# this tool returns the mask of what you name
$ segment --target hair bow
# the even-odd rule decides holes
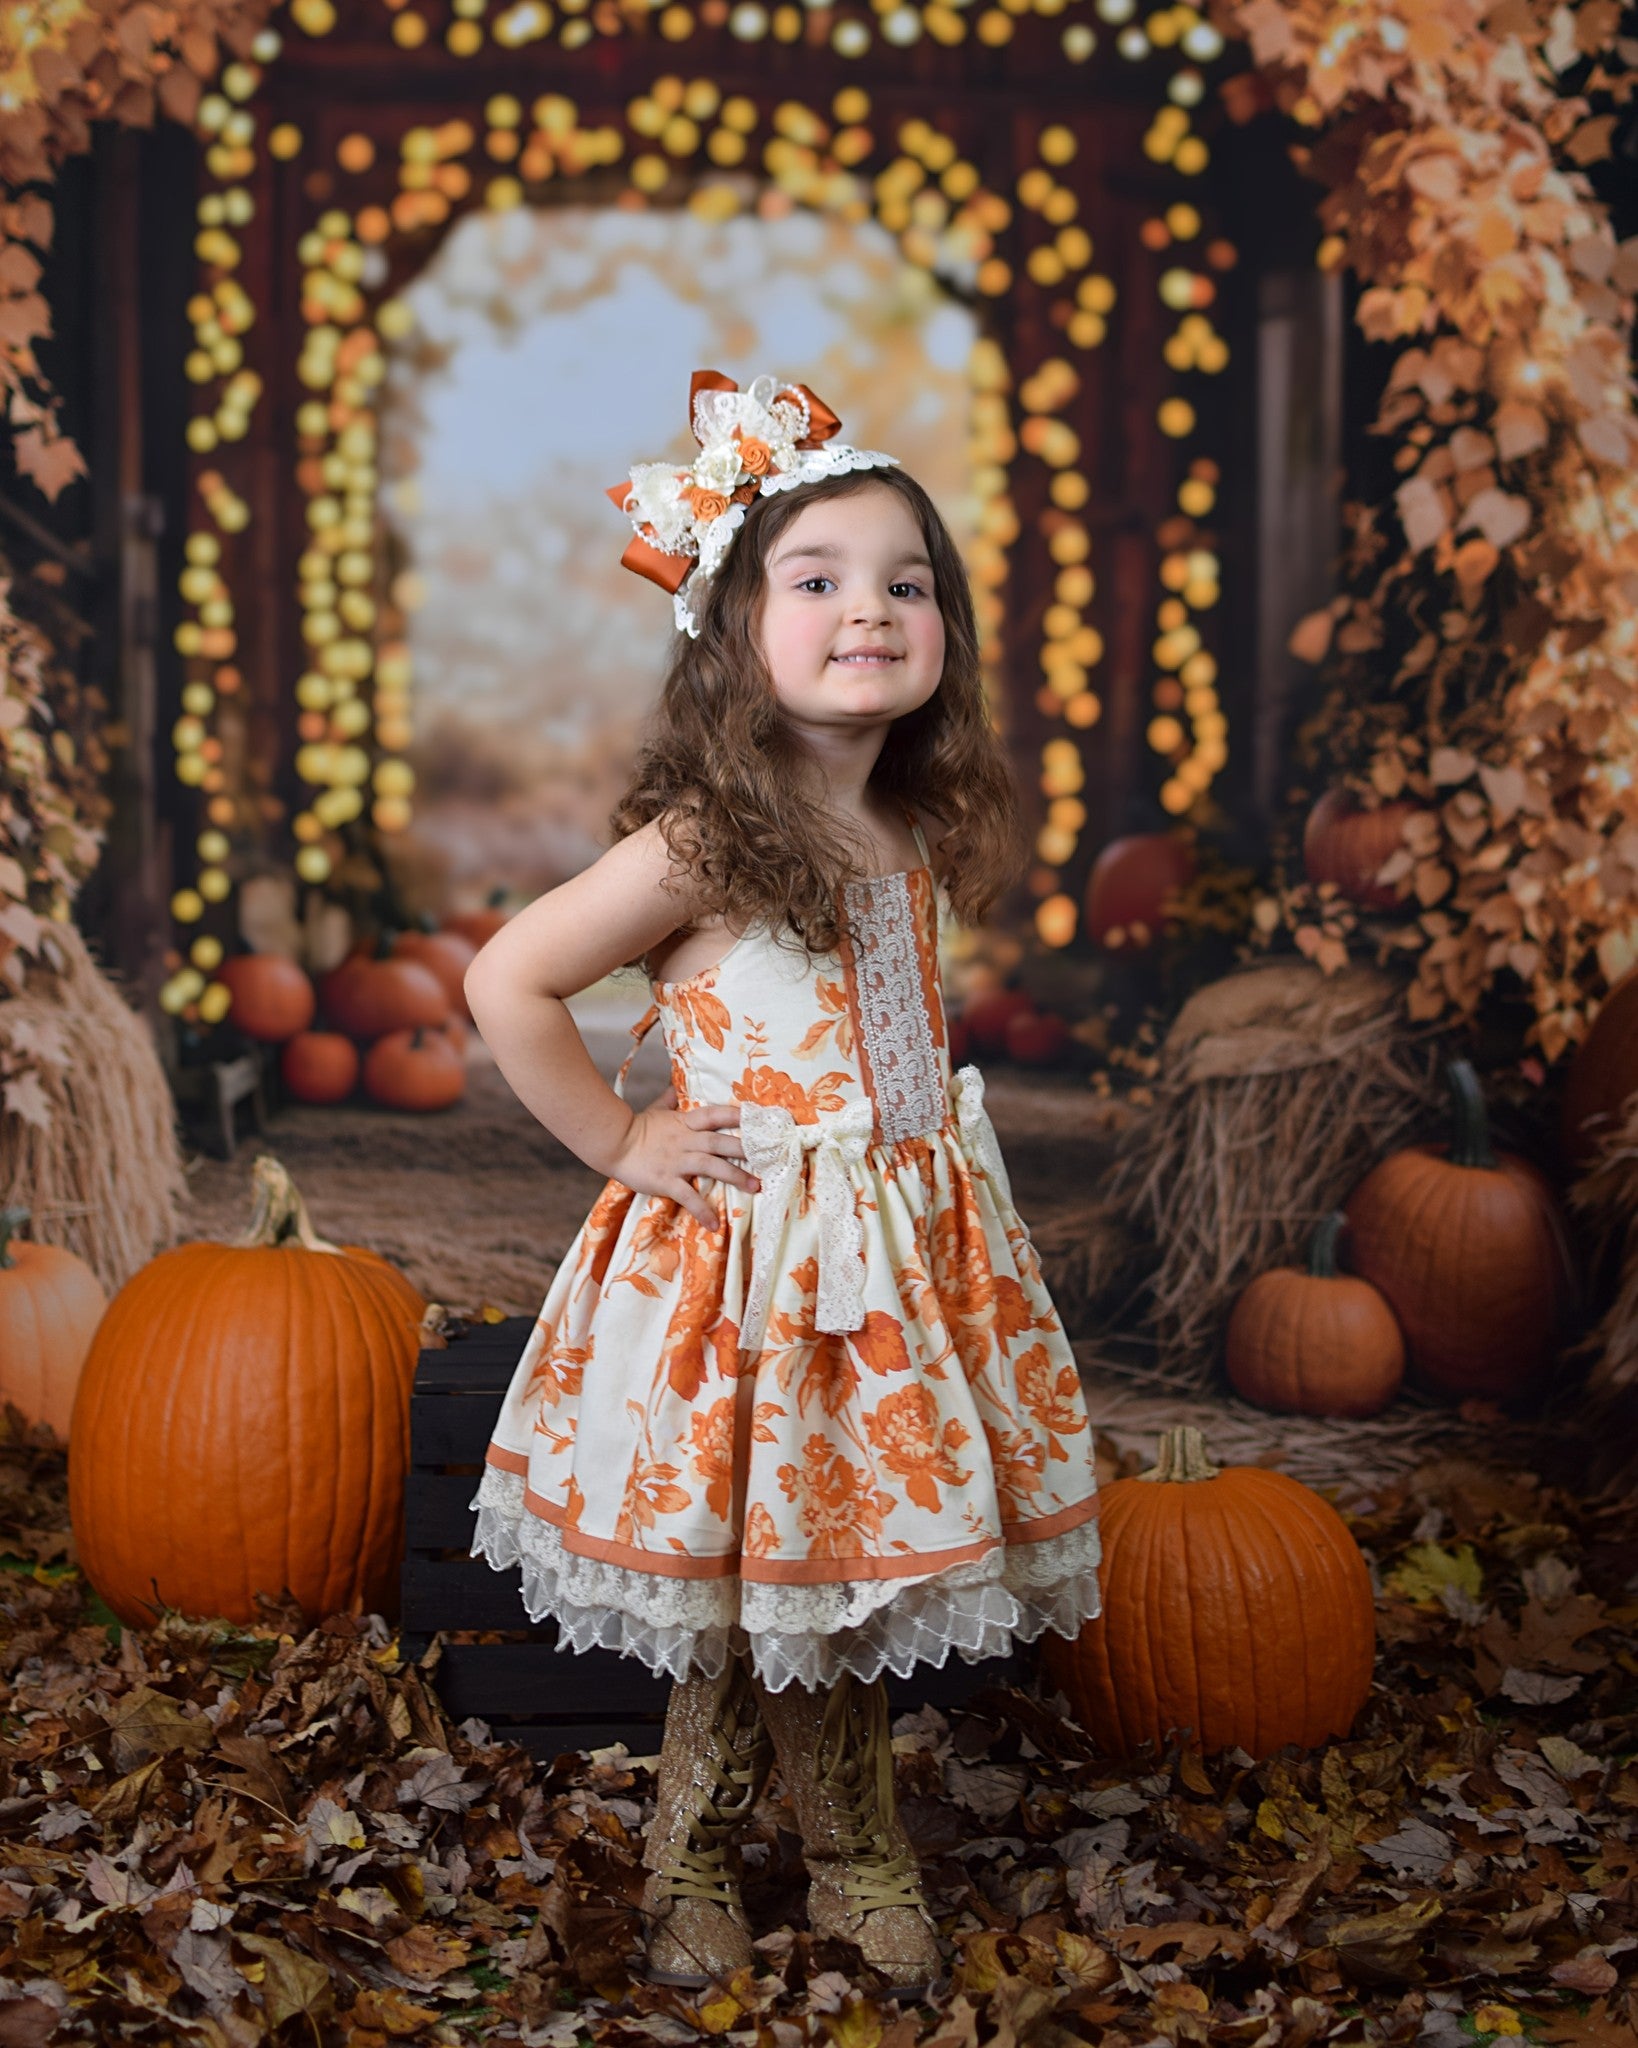
[[[750,505],[760,492],[780,490],[852,470],[895,464],[896,457],[835,442],[841,419],[806,386],[760,375],[744,390],[717,370],[695,370],[690,386],[690,426],[700,451],[687,470],[664,462],[637,464],[628,479],[606,490],[611,501],[631,519],[636,536],[623,553],[621,564],[672,594],[677,626],[697,638],[699,626],[693,600],[722,560]]]

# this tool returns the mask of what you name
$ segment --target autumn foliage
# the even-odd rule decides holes
[[[1348,265],[1363,283],[1357,317],[1365,335],[1399,349],[1376,423],[1401,478],[1389,502],[1351,507],[1343,593],[1296,628],[1292,650],[1321,665],[1326,699],[1309,735],[1316,760],[1371,799],[1415,799],[1384,879],[1398,886],[1398,913],[1367,921],[1333,890],[1306,885],[1274,893],[1257,907],[1263,935],[1287,928],[1302,951],[1330,969],[1366,943],[1412,955],[1411,1017],[1471,1019],[1491,991],[1528,993],[1531,1039],[1550,1060],[1579,1038],[1609,983],[1632,961],[1638,932],[1638,491],[1632,478],[1638,443],[1628,351],[1638,268],[1638,239],[1618,244],[1585,169],[1607,154],[1615,115],[1635,86],[1615,38],[1621,10],[1601,0],[1566,8],[1537,0],[1429,0],[1410,9],[1371,0],[1342,8],[1314,0],[1245,0],[1231,11],[1260,68],[1231,89],[1231,107],[1248,114],[1270,98],[1318,140],[1297,155],[1324,182],[1322,262]]]

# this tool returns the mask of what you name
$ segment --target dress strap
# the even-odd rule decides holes
[[[630,1029],[630,1034],[635,1042],[633,1048],[620,1067],[613,1085],[615,1094],[623,1100],[626,1078],[643,1040],[660,1015],[659,1005],[655,1002]]]
[[[908,803],[901,800],[901,808],[911,829],[922,862],[931,869],[932,865],[930,851],[915,811]]]

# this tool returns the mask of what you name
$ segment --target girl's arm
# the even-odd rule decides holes
[[[707,1104],[684,1113],[655,1105],[635,1113],[600,1076],[564,1000],[647,951],[689,919],[693,907],[687,879],[671,877],[671,857],[656,821],[611,847],[594,865],[520,911],[482,949],[466,971],[465,990],[475,1023],[513,1091],[549,1132],[594,1170],[637,1190],[676,1198],[709,1227],[719,1219],[689,1177],[704,1174],[754,1192],[760,1184],[731,1160],[739,1155],[739,1103]]]

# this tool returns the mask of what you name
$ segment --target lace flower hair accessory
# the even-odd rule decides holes
[[[628,480],[609,488],[606,495],[631,519],[636,536],[622,555],[622,565],[654,582],[672,595],[677,628],[697,639],[704,587],[721,563],[757,494],[785,490],[851,471],[897,465],[898,458],[835,441],[842,422],[809,388],[759,375],[744,392],[718,371],[696,370],[690,387],[690,423],[700,451],[689,470],[664,462],[636,464]]]

